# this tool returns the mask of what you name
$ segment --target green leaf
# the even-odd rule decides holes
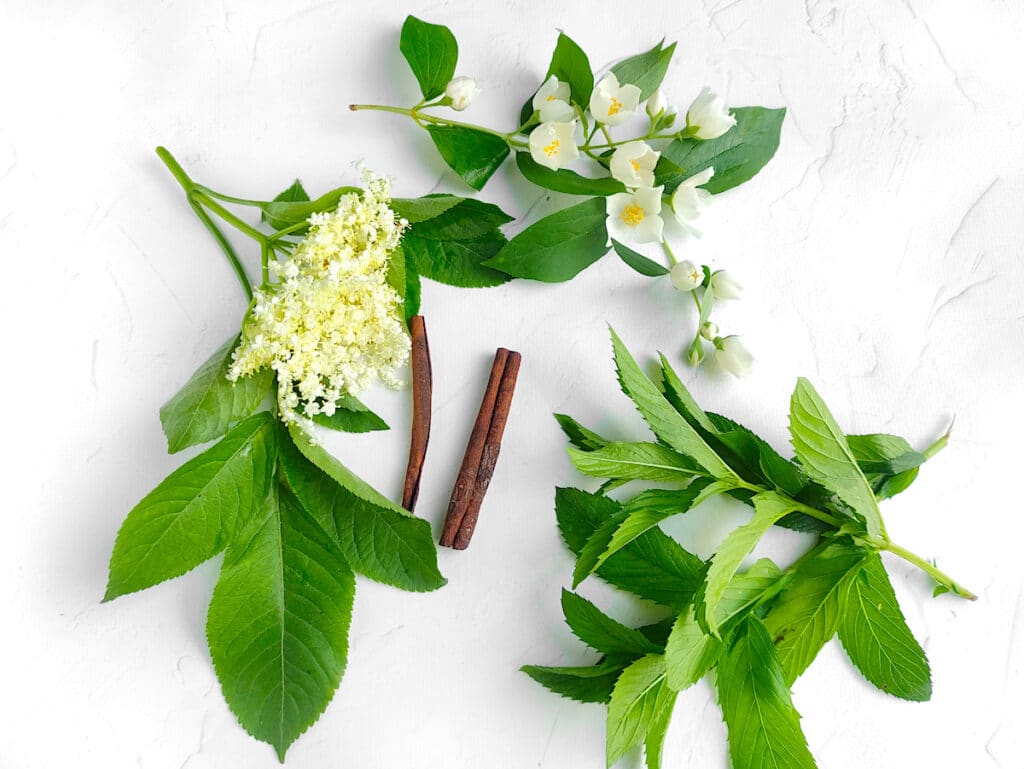
[[[118,533],[111,558],[106,600],[149,587],[185,573],[222,551],[259,511],[272,480],[277,448],[274,418],[267,412],[260,412],[241,422],[216,444],[184,464],[165,479],[129,513]]]
[[[680,610],[690,602],[703,577],[704,562],[685,550],[660,530],[652,529],[639,537],[606,561],[597,571],[598,576],[616,587],[658,604]],[[574,554],[579,555],[587,542],[607,519],[622,509],[618,503],[604,496],[570,488],[559,488],[556,492],[556,514],[560,531],[566,544]]]
[[[570,459],[580,472],[595,477],[631,480],[643,480],[685,483],[692,479],[698,468],[690,459],[671,449],[652,443],[619,443],[615,442],[593,451],[585,451],[574,448],[568,448]]]
[[[573,632],[579,639],[592,648],[605,654],[641,655],[658,652],[662,650],[638,630],[626,626],[609,617],[588,600],[563,588],[561,602],[566,621]]]
[[[664,78],[676,46],[674,42],[663,48],[661,41],[648,51],[623,60],[611,68],[611,72],[615,74],[620,84],[633,84],[640,88],[640,99],[645,100],[660,86]]]
[[[193,375],[181,390],[160,408],[160,417],[170,453],[221,437],[232,427],[255,410],[270,391],[273,381],[273,373],[269,369],[261,370],[232,383],[226,377],[239,336],[235,336],[222,345]]]
[[[567,168],[555,170],[550,169],[537,163],[533,159],[529,152],[519,151],[515,157],[518,168],[527,180],[541,187],[566,194],[593,196],[606,196],[617,193],[625,192],[625,185],[611,177],[593,178],[584,176]]]
[[[585,109],[589,106],[590,97],[594,86],[593,72],[587,56],[581,48],[568,36],[560,32],[548,71],[545,80],[554,74],[559,80],[570,84],[570,100]]]
[[[446,581],[438,570],[436,550],[428,522],[366,501],[335,481],[306,459],[293,444],[289,436],[282,430],[280,460],[283,477],[301,506],[337,544],[354,570],[376,581],[411,591],[429,591],[443,586]]]
[[[469,186],[479,192],[509,154],[509,146],[503,138],[490,133],[460,126],[445,126],[433,124],[425,126],[443,159]]]
[[[611,330],[614,355],[620,385],[624,393],[630,397],[656,436],[669,446],[695,461],[716,479],[736,479],[735,474],[714,451],[700,435],[672,406],[654,384],[643,372],[615,332]]]
[[[584,451],[600,450],[610,442],[579,424],[575,419],[563,414],[554,414],[556,419],[572,445]]]
[[[675,694],[665,684],[665,660],[661,654],[650,654],[633,663],[622,672],[614,688],[608,707],[606,745],[606,764],[610,767],[632,748],[642,743],[649,732],[664,719],[664,713],[674,700]]]
[[[928,701],[931,696],[931,679],[930,668],[925,654],[908,627],[880,558],[875,552],[866,557],[863,567],[856,577],[847,581],[841,597],[841,609],[838,627],[839,638],[851,660],[867,680],[883,691],[904,699],[915,701]]]
[[[387,430],[388,426],[384,420],[366,407],[363,403],[353,396],[345,394],[339,399],[335,412],[331,415],[317,414],[312,417],[313,422],[327,428],[343,432],[358,433]]]
[[[459,203],[430,218],[413,225],[408,233],[422,239],[444,241],[468,241],[484,238],[493,238],[501,233],[496,232],[499,227],[514,219],[495,205],[473,199],[457,199]]]
[[[858,571],[866,554],[862,549],[839,542],[832,542],[809,557],[802,559],[792,578],[779,594],[763,621],[774,642],[787,685],[791,686],[813,661],[820,650],[836,633],[840,616],[840,597],[850,577]]]
[[[673,178],[660,179],[659,183],[665,183],[665,193],[669,194],[683,180],[709,167],[714,167],[714,177],[702,187],[715,195],[746,182],[759,172],[774,155],[778,147],[782,122],[786,113],[786,109],[769,109],[758,107],[746,107],[731,110],[738,123],[725,134],[718,138],[704,141],[690,138],[674,139],[663,151],[663,157],[681,167],[682,173]]]
[[[454,76],[458,57],[458,44],[453,34],[446,26],[431,24],[410,15],[406,19],[402,27],[399,47],[419,84],[424,100],[430,100],[444,93],[446,86]]]
[[[906,440],[896,435],[882,434],[871,435],[847,435],[846,439],[855,458],[877,498],[882,499],[894,496],[909,487],[917,477],[918,469],[928,459],[925,455],[914,450]]]
[[[507,275],[486,265],[490,259],[501,251],[506,242],[500,232],[495,235],[467,241],[445,241],[421,239],[410,234],[405,236],[402,242],[408,263],[416,274],[447,284],[462,287],[492,287],[508,282],[511,278]]]
[[[714,422],[715,432],[711,442],[724,446],[729,454],[737,460],[747,470],[747,474],[757,483],[766,482],[775,487],[781,492],[795,497],[807,486],[809,479],[797,465],[781,456],[772,446],[746,427],[734,421],[713,413],[707,416]],[[814,529],[820,530],[820,525]]]
[[[421,282],[419,273],[407,265],[406,274],[406,288],[404,310],[405,319],[407,323],[411,317],[419,313],[421,301]]]
[[[874,494],[859,466],[843,433],[825,404],[808,380],[800,377],[791,400],[790,413],[790,431],[795,452],[805,472],[848,504],[866,520],[868,534],[885,539],[885,530]]]
[[[267,496],[265,514],[243,537],[229,546],[210,605],[207,623],[207,637],[215,669],[227,703],[245,729],[255,737],[274,746],[282,763],[288,747],[322,714],[340,682],[346,665],[350,622],[354,597],[355,579],[340,549],[304,512],[285,489]]]
[[[675,696],[670,693],[660,704],[662,708],[648,728],[644,744],[644,755],[647,769],[661,769],[664,744],[676,700]]]
[[[308,193],[305,190],[300,180],[296,179],[293,184],[277,195],[272,202],[279,203],[305,202],[310,200]],[[266,207],[261,207],[261,220],[270,224],[276,229],[280,229],[288,225],[282,225],[274,221],[272,217],[268,215]]]
[[[781,518],[793,509],[793,502],[773,492],[764,492],[753,497],[754,515],[748,523],[733,530],[719,546],[710,563],[703,593],[703,618],[705,627],[714,635],[719,636],[719,628],[716,610],[733,576],[767,530]]]
[[[676,373],[665,356],[660,355],[663,388],[665,397],[678,413],[682,416],[696,428],[700,428],[709,433],[717,432],[707,415],[696,402]]]
[[[618,256],[630,267],[641,274],[650,277],[657,277],[669,274],[669,270],[662,265],[633,250],[621,243],[613,239],[612,244],[613,248]]]
[[[714,637],[705,633],[696,619],[694,607],[691,605],[677,618],[665,648],[667,684],[673,691],[683,691],[699,681],[717,662],[723,647],[722,642]]]
[[[428,195],[418,198],[392,198],[389,204],[398,216],[405,219],[412,225],[432,219],[451,209],[468,199],[450,195]]]
[[[730,754],[734,769],[817,769],[800,726],[800,717],[792,703],[790,692],[784,681],[782,670],[770,638],[762,623],[754,617],[748,617],[737,629],[733,642],[721,657],[717,667],[717,686],[724,719],[728,728]]]
[[[546,216],[525,229],[509,241],[496,257],[489,260],[485,265],[518,277],[547,282],[561,282],[569,280],[598,260],[607,252],[606,207],[604,199],[597,197]]]
[[[528,665],[519,668],[535,681],[556,694],[585,703],[607,703],[611,696],[615,683],[627,663],[620,658],[606,658],[594,666],[576,667],[552,667]]]
[[[261,206],[263,220],[276,230],[284,229],[307,221],[312,214],[326,212],[335,210],[341,197],[346,194],[353,193],[361,194],[362,190],[356,187],[348,186],[339,187],[326,193],[315,200],[309,201],[308,196],[302,197],[293,192],[294,185],[272,201]],[[301,228],[292,234],[299,235],[305,232],[307,228]],[[291,197],[281,197],[291,193]]]

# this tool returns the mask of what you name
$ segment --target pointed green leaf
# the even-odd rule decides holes
[[[412,225],[432,219],[439,216],[467,199],[455,195],[429,195],[418,198],[392,198],[389,202],[389,206],[394,210],[398,217],[406,219]]]
[[[534,160],[529,152],[519,151],[515,156],[517,167],[527,180],[543,188],[571,195],[606,196],[627,191],[625,186],[617,180],[609,176],[597,178],[587,177],[567,168],[553,170],[539,164]]]
[[[661,710],[655,717],[648,730],[644,743],[644,756],[647,769],[661,769],[664,744],[676,700],[676,697],[670,693],[660,702]]]
[[[573,632],[579,639],[592,648],[605,654],[640,655],[659,652],[662,650],[638,630],[630,628],[607,616],[591,602],[575,593],[563,589],[561,602],[566,621]]]
[[[388,426],[384,420],[366,407],[363,403],[353,396],[344,394],[337,403],[335,412],[329,416],[325,414],[317,414],[311,418],[317,424],[335,430],[343,432],[358,433],[387,430]]]
[[[584,451],[593,451],[608,445],[609,441],[579,424],[575,419],[563,414],[554,414],[556,419],[572,445]]]
[[[570,84],[570,100],[586,109],[588,105],[594,84],[593,72],[587,56],[577,43],[560,31],[545,80],[554,74],[559,80]]]
[[[258,407],[270,391],[274,375],[269,369],[261,370],[232,383],[227,378],[233,351],[239,342],[237,335],[222,345],[193,375],[181,390],[160,408],[160,417],[170,453],[219,438]]]
[[[308,193],[305,190],[300,180],[296,179],[293,184],[277,195],[272,202],[279,203],[306,202],[310,200]],[[288,225],[283,225],[279,222],[275,221],[272,216],[269,216],[266,208],[261,207],[261,220],[270,224],[276,229],[280,229]]]
[[[662,265],[635,251],[616,240],[612,239],[612,245],[614,250],[624,263],[640,274],[650,277],[660,277],[669,274],[669,270]]]
[[[713,434],[717,432],[707,415],[696,402],[688,390],[683,384],[665,356],[660,355],[663,388],[665,397],[678,413],[694,426]]]
[[[926,655],[908,627],[879,556],[874,553],[868,556],[860,573],[848,581],[842,594],[840,619],[838,629],[840,639],[850,658],[867,680],[883,691],[904,699],[915,701],[928,701],[931,696],[931,673]]]
[[[670,688],[676,691],[683,691],[699,681],[717,662],[723,646],[721,641],[704,632],[697,620],[693,606],[690,606],[677,618],[665,648],[667,683]]]
[[[690,459],[671,449],[652,443],[609,443],[601,448],[590,451],[568,448],[570,459],[579,471],[590,476],[616,479],[643,480],[687,483],[698,469]]]
[[[642,743],[650,731],[657,726],[664,717],[664,713],[676,696],[665,684],[665,658],[659,654],[649,654],[635,662],[623,671],[614,688],[608,707],[606,743],[606,764],[610,767],[632,748]]]
[[[165,479],[128,514],[117,536],[110,562],[110,571],[105,600],[146,588],[185,573],[223,550],[260,509],[271,483],[276,455],[276,434],[273,417],[267,412],[260,412],[243,421],[212,447],[184,464]]]
[[[496,231],[491,235],[471,240],[452,240],[448,241],[423,239],[411,234],[404,236],[402,243],[408,264],[417,274],[448,285],[471,288],[498,286],[509,281],[511,277],[484,264],[501,250],[507,241],[500,232]]]
[[[895,435],[881,434],[871,435],[850,435],[846,436],[850,448],[861,469],[878,499],[889,498],[903,491],[913,483],[917,476],[919,467],[928,459],[923,454],[914,450],[905,439]]]
[[[443,159],[469,186],[478,191],[482,189],[509,154],[509,147],[504,139],[491,133],[465,127],[430,124],[425,127]]]
[[[421,300],[421,282],[419,273],[414,270],[411,265],[407,265],[406,272],[406,287],[404,309],[404,314],[407,324],[411,317],[419,313]]]
[[[290,188],[273,200],[260,206],[263,218],[272,227],[278,230],[290,227],[307,221],[313,213],[321,213],[335,210],[342,196],[351,193],[361,194],[362,190],[352,186],[342,186],[328,192],[311,202],[307,196],[289,195],[293,188]],[[291,233],[299,235],[305,232],[307,228],[301,228]]]
[[[535,681],[556,694],[585,703],[606,703],[610,698],[616,681],[628,662],[628,658],[606,658],[596,665],[583,667],[551,667],[531,665],[524,666],[519,669],[528,675]]]
[[[413,225],[408,233],[422,239],[440,241],[466,241],[495,238],[498,234],[498,228],[514,220],[496,205],[469,198],[454,198],[458,203],[430,218]],[[443,200],[445,198],[422,198],[423,201]]]
[[[454,77],[458,56],[458,44],[450,29],[442,25],[429,24],[411,15],[406,18],[402,27],[399,46],[420,86],[424,100],[430,100],[443,94],[448,83]]]
[[[340,549],[304,512],[285,489],[268,495],[265,514],[243,537],[229,546],[210,605],[207,623],[207,637],[215,669],[227,703],[245,729],[255,737],[274,746],[282,762],[287,748],[323,713],[341,679],[347,660],[348,637],[354,594],[354,577]]]
[[[628,58],[618,63],[611,68],[611,72],[615,74],[620,84],[633,84],[640,88],[640,100],[646,100],[661,85],[666,73],[676,46],[675,41],[666,47],[662,47],[663,40],[648,51]]]

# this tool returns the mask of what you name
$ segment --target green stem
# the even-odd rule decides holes
[[[254,207],[261,207],[267,205],[269,201],[259,201],[235,197],[223,194],[203,185],[195,184],[194,189],[200,191],[205,195],[225,202]]]
[[[679,263],[679,259],[677,258],[668,242],[662,239],[662,249],[668,257],[670,261],[670,266],[674,266]],[[700,308],[700,304],[698,299],[698,312]]]
[[[251,283],[238,257],[230,243],[210,217],[192,197],[188,196],[189,204],[198,217],[220,246],[236,274],[249,302],[253,300],[253,291]]]
[[[949,441],[952,425],[950,425],[950,428],[939,438],[924,450],[922,453],[925,458],[929,460],[937,454],[947,446]]]
[[[277,231],[267,238],[270,243],[274,243],[279,241],[284,237],[299,231],[309,226],[308,220],[304,220]]]
[[[197,189],[192,192],[191,197],[198,198],[200,202],[226,222],[236,229],[254,239],[259,243],[265,243],[267,239],[266,235],[245,222],[222,206],[204,193]]]
[[[464,128],[488,134],[500,138],[511,148],[520,148],[527,147],[529,143],[513,138],[517,132],[505,133],[477,125],[432,115],[422,112],[416,108],[403,108],[384,105],[364,104],[350,104],[349,109],[353,111],[367,110],[380,111],[408,116],[422,126],[424,122],[446,126]]]
[[[266,288],[269,284],[269,258],[271,248],[269,242],[263,241],[261,244],[262,288]]]
[[[977,595],[960,585],[930,562],[908,550],[888,540],[879,540],[871,538],[865,541],[877,549],[890,552],[916,566],[933,578],[937,583],[954,593],[969,600],[977,600]]]

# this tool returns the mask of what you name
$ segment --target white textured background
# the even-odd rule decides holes
[[[139,498],[182,461],[166,454],[156,409],[237,326],[244,301],[233,276],[151,150],[166,143],[198,181],[247,197],[270,197],[299,174],[314,193],[351,178],[354,159],[394,176],[397,195],[458,189],[420,131],[398,117],[346,111],[348,101],[414,102],[414,83],[397,51],[398,28],[407,12],[452,26],[461,44],[460,73],[475,75],[486,92],[465,117],[511,127],[520,103],[544,72],[559,26],[580,42],[596,65],[647,48],[662,35],[681,41],[665,89],[682,106],[707,82],[736,105],[788,106],[780,152],[759,177],[717,199],[701,240],[681,247],[689,258],[731,268],[749,288],[747,297],[717,313],[724,330],[745,333],[760,362],[749,380],[686,372],[701,402],[748,423],[784,448],[787,398],[797,375],[810,375],[849,432],[893,431],[925,446],[956,416],[953,440],[908,493],[883,506],[895,539],[938,562],[982,597],[976,604],[930,596],[926,578],[898,561],[889,563],[903,607],[934,665],[934,699],[928,704],[899,703],[868,687],[832,643],[794,689],[809,742],[822,767],[1024,767],[1024,628],[1020,496],[1024,395],[1024,141],[1024,14],[1016,0],[821,2],[512,3],[436,2],[4,2],[0,3],[0,327],[3,331],[3,528],[0,534],[0,767],[273,767],[273,751],[245,735],[223,703],[204,644],[204,613],[220,559],[150,591],[100,606],[107,557],[119,522]],[[414,596],[360,581],[349,670],[325,717],[290,750],[289,767],[602,767],[604,709],[560,700],[516,671],[523,663],[573,664],[588,657],[561,622],[557,599],[572,565],[555,532],[553,486],[578,483],[549,412],[564,409],[611,432],[642,435],[638,419],[614,386],[604,322],[612,322],[635,352],[678,351],[693,324],[687,306],[664,282],[646,281],[610,257],[568,284],[462,291],[428,283],[424,295],[436,373],[434,433],[419,511],[438,528],[492,354],[498,344],[522,350],[525,365],[501,461],[470,551],[440,553],[448,588]],[[667,744],[666,766],[726,767],[724,730],[712,692],[704,684],[682,695]],[[398,492],[405,461],[408,420],[403,394],[370,394],[395,430],[330,446],[385,491]],[[673,530],[704,556],[742,513],[721,507],[694,514]],[[484,196],[522,216],[538,193],[506,170],[489,185]],[[588,581],[583,591],[628,620],[641,617],[632,601]],[[791,556],[803,544],[794,534],[776,531],[766,551]]]

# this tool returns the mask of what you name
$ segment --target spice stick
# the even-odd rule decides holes
[[[486,438],[489,430],[499,387],[509,351],[500,347],[496,353],[482,401],[452,493],[440,542],[444,546],[452,546],[468,505],[471,500]]]
[[[414,510],[418,496],[422,471],[429,440],[431,422],[432,370],[429,348],[429,344],[423,317],[417,314],[408,320],[411,339],[412,391],[413,410],[409,457],[404,487],[402,506],[411,512]]]
[[[501,442],[511,405],[522,355],[511,350],[507,356],[504,370],[497,393],[490,425],[485,441],[470,501],[463,516],[453,543],[455,549],[462,550],[467,548],[475,529],[483,499],[493,475],[501,446]]]

